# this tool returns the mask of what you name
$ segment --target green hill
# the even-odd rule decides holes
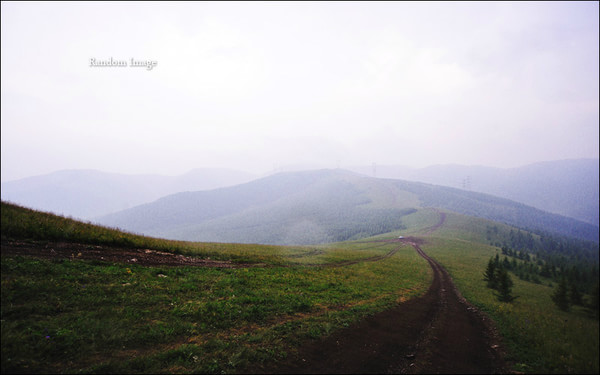
[[[511,201],[484,194],[415,182],[371,178],[340,170],[320,170],[278,174],[237,186],[208,191],[180,193],[162,198],[154,202],[139,206],[100,218],[99,223],[153,236],[182,240],[277,244],[312,244],[350,240],[382,233],[402,228],[402,217],[422,207],[435,207],[493,220],[536,231],[560,234],[598,242],[598,228],[590,224],[546,212]]]
[[[515,168],[496,168],[481,166],[449,165],[437,165],[419,169],[397,166],[377,165],[377,176],[381,178],[391,178],[451,187],[483,193],[508,199],[549,212],[569,217],[598,226],[599,222],[599,159],[572,159],[541,162]],[[351,170],[368,175],[372,174],[373,166],[352,167]]]
[[[408,246],[399,248],[398,243],[368,244],[341,244],[313,247],[283,247],[279,246],[181,242],[142,237],[4,203],[1,208],[2,228],[2,350],[1,363],[2,373],[173,373],[247,373],[249,367],[282,360],[301,343],[325,335],[425,292],[432,281],[428,264]],[[238,267],[191,267],[182,262],[178,267],[164,265],[146,266],[130,260],[123,262],[84,258],[91,251],[106,255],[140,247],[144,251],[161,250],[213,259],[249,262]],[[38,249],[41,256],[13,255],[5,250],[14,247]],[[59,252],[62,247],[74,253],[64,258],[49,255]]]
[[[410,246],[398,246],[399,242],[366,243],[359,241],[305,247],[187,242],[144,237],[27,209],[1,202],[2,249],[2,373],[92,372],[107,373],[219,372],[246,373],[257,366],[283,360],[299,346],[426,292],[431,282],[431,268]],[[527,373],[598,373],[598,321],[585,306],[574,306],[570,312],[562,312],[552,303],[553,284],[563,277],[579,283],[586,305],[593,301],[592,284],[598,280],[598,245],[561,237],[546,238],[497,222],[423,207],[400,218],[402,229],[378,235],[379,239],[408,235],[422,238],[422,248],[447,269],[464,298],[494,319],[505,343],[512,370]],[[76,253],[92,250],[107,253],[135,248],[159,250],[216,259],[254,263],[257,267],[240,264],[241,268],[169,267],[84,259]],[[487,261],[498,253],[509,266],[517,300],[512,303],[499,302],[482,279]],[[358,186],[377,197],[364,206],[377,207],[404,203],[415,197],[403,191],[405,199],[396,203],[391,199],[397,196],[393,188],[363,180]],[[49,254],[62,243],[74,253],[71,257],[47,259],[6,253],[6,245],[36,247]]]

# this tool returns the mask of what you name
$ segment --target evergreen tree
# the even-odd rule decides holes
[[[567,311],[570,309],[570,302],[568,297],[566,277],[562,277],[561,280],[557,286],[551,297],[554,302],[560,310]]]
[[[496,270],[497,266],[493,259],[494,258],[490,258],[488,265],[484,273],[484,279],[487,283],[487,287],[490,288],[495,289],[496,287]]]
[[[569,294],[569,298],[572,304],[575,305],[583,306],[583,301],[581,293],[578,290],[574,282],[570,286]]]
[[[596,285],[593,290],[591,294],[591,298],[590,302],[588,306],[595,314],[596,318],[598,318],[600,314],[599,315],[600,305],[600,287],[598,283],[596,283]]]
[[[512,289],[513,283],[506,269],[502,268],[496,269],[497,287],[498,293],[494,293],[500,302],[511,302],[517,298],[517,297],[512,296]]]

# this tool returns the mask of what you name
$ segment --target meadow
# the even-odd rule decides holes
[[[98,231],[106,242],[140,241],[149,249],[155,240],[161,249],[172,246],[181,252],[204,255],[222,251],[221,257],[237,260],[268,261],[270,266],[240,268],[156,267],[71,259],[48,260],[17,256],[2,256],[2,372],[18,373],[63,372],[103,373],[146,372],[202,373],[243,372],[249,367],[284,359],[295,351],[299,344],[348,326],[362,318],[424,293],[431,282],[431,269],[408,245],[343,243],[312,247],[284,247],[257,245],[211,244],[171,243],[103,229],[37,213],[21,219],[20,223],[39,223],[29,229],[5,231],[5,216],[3,207],[3,240],[29,230],[38,242],[43,236],[40,223],[54,221],[50,227],[58,233],[67,231],[81,242],[86,238],[84,233]],[[340,262],[353,261],[389,254],[393,249],[398,251],[382,261],[363,262],[336,267]]]
[[[39,259],[21,256],[2,256],[2,294],[1,317],[2,339],[2,373],[76,372],[89,373],[150,373],[163,372],[242,373],[261,368],[262,364],[286,360],[304,343],[349,326],[360,319],[425,293],[432,279],[431,269],[412,247],[396,243],[358,241],[311,246],[281,246],[170,241],[141,236],[25,209],[2,203],[2,241],[18,240],[27,242],[68,241],[76,243],[146,248],[260,265],[236,268],[160,267],[77,259]],[[569,312],[560,311],[552,301],[553,281],[543,278],[541,283],[523,281],[511,274],[517,299],[511,303],[500,303],[483,281],[483,273],[490,258],[501,250],[489,243],[508,234],[512,228],[506,225],[447,212],[443,226],[430,234],[429,229],[440,221],[440,213],[433,209],[422,209],[402,218],[403,230],[377,236],[371,239],[392,239],[400,235],[424,237],[423,250],[447,269],[462,295],[495,321],[507,350],[507,360],[514,371],[529,373],[598,373],[598,320],[582,307],[576,306]],[[489,238],[489,229],[497,227],[496,238]]]
[[[485,227],[492,223],[449,213],[443,228],[431,235],[422,247],[427,253],[445,267],[452,277],[456,286],[467,300],[484,311],[495,321],[507,347],[508,355],[507,359],[511,362],[514,370],[527,373],[599,373],[599,327],[598,320],[582,307],[575,305],[569,313],[559,310],[550,297],[554,290],[553,281],[543,278],[540,284],[524,281],[511,274],[514,283],[513,294],[519,298],[511,303],[500,303],[483,281],[483,273],[490,257],[501,252],[499,248],[486,244]],[[498,226],[501,232],[510,228],[499,224],[493,223]]]

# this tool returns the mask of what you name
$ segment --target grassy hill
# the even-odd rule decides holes
[[[301,343],[349,325],[364,317],[425,292],[431,280],[431,269],[408,245],[398,249],[398,244],[339,244],[305,247],[178,242],[147,238],[91,225],[2,203],[2,244],[16,240],[20,244],[47,244],[45,251],[50,253],[59,241],[71,241],[75,256],[67,259],[42,259],[2,254],[2,373],[90,372],[97,373],[165,372],[202,373],[243,372],[249,366],[283,359]],[[81,259],[75,254],[101,244],[116,246],[115,251],[130,247],[174,251],[184,254],[254,263],[266,263],[270,266],[232,268],[174,267],[151,267],[134,264]],[[393,249],[398,251],[378,262],[363,262],[359,260],[390,254]],[[327,266],[345,263],[349,260],[360,262],[341,267]]]
[[[519,274],[522,264],[524,269],[528,262],[515,256],[505,256],[497,246],[489,245],[489,241],[507,243],[515,229],[497,223],[455,214],[448,214],[444,226],[429,237],[423,249],[447,269],[461,293],[465,298],[488,314],[497,324],[509,351],[508,357],[513,363],[513,370],[526,373],[598,373],[599,330],[597,314],[582,306],[574,306],[567,312],[559,310],[550,298],[562,275],[575,282],[576,277],[569,275],[578,258],[586,259],[583,263],[593,275],[586,287],[586,301],[591,301],[598,284],[598,244],[570,258],[573,262],[557,268],[560,274],[552,277],[529,278]],[[496,254],[519,266],[509,272],[514,283],[513,292],[518,298],[512,303],[500,303],[483,280],[483,272],[490,258]],[[531,263],[542,269],[539,263],[552,262],[552,257],[539,252],[526,250],[533,256]],[[533,235],[534,242],[540,241],[539,237]],[[569,256],[563,252],[562,257]]]
[[[439,165],[418,169],[399,166],[377,166],[377,176],[381,178],[391,178],[451,187],[488,194],[511,200],[549,212],[573,218],[597,226],[599,225],[599,159],[574,159],[543,162],[508,169],[479,166],[449,165]],[[372,166],[352,167],[351,170],[368,175],[372,175]]]
[[[48,259],[2,254],[2,373],[88,372],[99,373],[164,372],[243,373],[257,364],[283,360],[307,340],[329,334],[367,316],[424,293],[431,281],[431,268],[408,246],[401,247],[393,255],[376,262],[361,262],[341,267],[313,266],[336,264],[388,254],[397,244],[365,244],[360,241],[313,246],[275,246],[171,241],[135,235],[2,203],[2,243],[38,244],[50,253],[59,241],[74,249],[97,248],[119,251],[132,247],[269,265],[265,267],[216,268],[150,266],[74,258]],[[472,303],[489,314],[497,323],[509,351],[508,358],[514,370],[529,373],[598,373],[598,320],[585,308],[575,305],[570,312],[560,311],[551,301],[554,279],[542,276],[539,282],[523,280],[511,271],[517,300],[510,304],[498,302],[481,278],[488,259],[501,251],[495,244],[510,243],[516,228],[483,219],[446,212],[444,225],[430,234],[430,228],[440,221],[438,210],[425,208],[404,216],[400,220],[403,229],[379,235],[378,238],[394,238],[401,234],[424,237],[423,248],[449,271],[460,292]],[[576,256],[596,262],[596,281],[598,252],[597,245]],[[544,253],[523,249],[532,254],[536,266],[550,261]],[[535,246],[543,237],[531,234]],[[558,273],[568,272],[571,268],[563,267]]]
[[[401,218],[422,207],[437,207],[468,215],[485,218],[536,231],[544,231],[598,242],[598,227],[572,219],[545,212],[508,200],[479,193],[421,183],[367,177],[341,170],[320,170],[278,174],[237,186],[208,191],[174,194],[149,203],[100,218],[99,223],[153,236],[190,241],[253,242],[283,245],[296,244],[311,244],[350,240],[401,229]]]

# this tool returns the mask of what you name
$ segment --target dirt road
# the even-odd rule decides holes
[[[297,356],[278,366],[263,369],[263,373],[351,373],[355,374],[376,373],[451,373],[461,374],[506,373],[505,365],[502,359],[498,336],[488,320],[475,308],[469,305],[456,290],[447,272],[438,264],[424,253],[416,239],[410,238],[402,240],[411,244],[420,255],[428,261],[433,270],[433,282],[425,296],[404,302],[395,308],[370,317],[349,328],[340,331],[326,338],[311,343],[302,348]]]
[[[483,314],[466,302],[455,288],[448,273],[422,250],[423,238],[408,237],[401,239],[390,239],[372,242],[397,242],[399,246],[410,245],[429,263],[433,271],[433,281],[425,296],[409,300],[392,309],[367,318],[352,327],[338,331],[330,336],[304,345],[299,352],[284,363],[275,364],[253,370],[254,372],[273,373],[411,373],[507,373],[498,336],[491,323]],[[168,266],[233,267],[264,267],[264,264],[242,264],[183,256],[146,249],[119,249],[97,246],[63,243],[32,244],[13,241],[3,241],[1,245],[2,255],[19,255],[55,258],[91,259],[112,262],[133,263],[150,266],[164,265]],[[393,255],[397,248],[386,255],[337,264],[312,266],[347,266],[362,261],[379,261]],[[424,231],[425,237],[443,225],[446,218],[440,211],[440,222]]]
[[[430,265],[433,271],[433,281],[428,291],[424,296],[406,301],[395,308],[370,317],[349,328],[339,331],[328,337],[311,343],[302,348],[297,356],[278,366],[261,369],[266,373],[350,373],[355,374],[378,373],[424,373],[475,374],[508,372],[498,334],[488,318],[465,300],[456,289],[447,271],[426,254],[419,246],[425,241],[421,238],[409,237],[401,239],[381,241],[396,241],[410,244]],[[442,226],[446,219],[445,213],[438,211],[440,218],[437,224],[424,230],[423,235],[427,236]]]

